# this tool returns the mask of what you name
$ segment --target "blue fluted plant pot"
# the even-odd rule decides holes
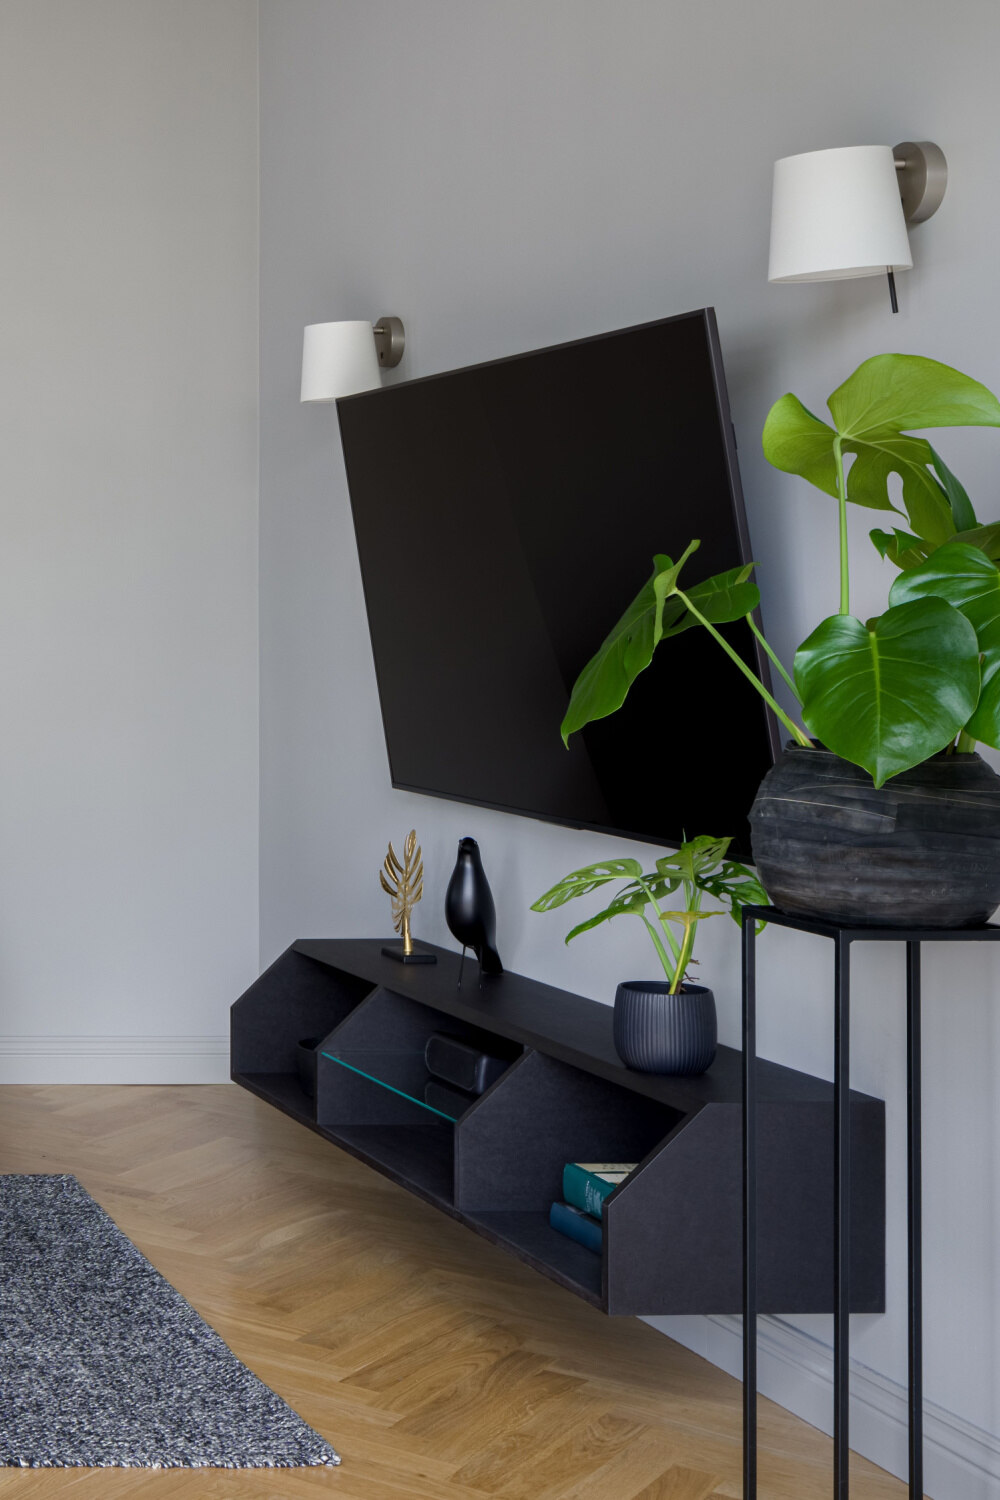
[[[673,995],[667,981],[628,981],[618,985],[614,1003],[613,1032],[615,1048],[626,1066],[644,1072],[679,1075],[695,1075],[706,1071],[714,1060],[717,1044],[717,1018],[713,993],[707,987],[685,984]]]

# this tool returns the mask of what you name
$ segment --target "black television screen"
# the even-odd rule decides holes
[[[757,784],[772,762],[776,739],[770,715],[737,668],[701,629],[661,646],[619,712],[589,726],[564,749],[559,729],[574,679],[651,573],[657,551],[677,557],[693,536],[702,540],[684,575],[691,582],[749,559],[745,519],[714,314],[709,309],[343,398],[338,409],[393,786],[669,846],[698,833],[734,836],[734,852],[749,853],[747,815]],[[758,648],[741,621],[726,630],[740,652],[759,670]]]

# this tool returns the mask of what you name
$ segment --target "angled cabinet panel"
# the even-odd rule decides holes
[[[300,1040],[321,1038],[337,1027],[374,988],[370,980],[316,961],[290,948],[283,953],[231,1008],[231,1076],[233,1080],[297,1120],[307,1124],[315,1121],[315,1099],[300,1070]]]
[[[678,1115],[668,1107],[535,1051],[527,1051],[457,1124],[455,1147],[455,1207],[470,1226],[583,1298],[604,1309],[604,1256],[565,1237],[549,1225],[551,1203],[562,1198],[562,1172],[567,1161],[641,1160],[674,1124]]]
[[[682,1123],[669,1138],[604,1204],[608,1312],[622,1314],[740,1313],[742,1303],[742,1235],[741,1114],[739,1105],[708,1105]],[[832,1106],[808,1103],[762,1105],[760,1112],[758,1225],[760,1311],[792,1313],[833,1311],[832,1215]],[[855,1165],[853,1198],[852,1311],[884,1311],[884,1132],[881,1105],[859,1101],[852,1108],[852,1136]]]
[[[233,1073],[295,1073],[298,1039],[305,1037],[323,1037],[339,1025],[375,986],[362,978],[335,970],[289,949],[236,1001],[231,1010],[231,1064]]]
[[[562,1198],[562,1171],[569,1161],[640,1160],[676,1124],[677,1114],[668,1108],[537,1052],[527,1053],[458,1124],[456,1146],[456,1205],[465,1211],[534,1211],[547,1213],[553,1201]]]

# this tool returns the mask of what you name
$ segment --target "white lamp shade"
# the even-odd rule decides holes
[[[372,323],[365,321],[337,321],[306,326],[304,332],[301,389],[301,402],[331,402],[341,397],[378,387],[380,383],[380,371]]]
[[[774,163],[769,274],[770,282],[822,281],[865,276],[913,267],[892,148],[885,146],[863,146],[819,151],[787,157]]]

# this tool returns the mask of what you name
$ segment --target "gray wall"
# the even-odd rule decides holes
[[[836,609],[834,506],[763,465],[758,438],[769,403],[790,387],[815,408],[864,356],[892,348],[941,358],[1000,388],[995,255],[1000,236],[1000,142],[993,119],[1000,13],[985,0],[952,11],[931,0],[675,4],[654,0],[409,0],[264,0],[261,6],[262,300],[261,639],[262,685],[262,961],[299,935],[386,933],[389,914],[375,877],[386,839],[418,826],[429,876],[418,932],[448,942],[440,906],[458,835],[478,836],[498,900],[501,950],[510,967],[608,1001],[618,978],[651,963],[639,925],[591,934],[565,950],[563,919],[530,914],[528,903],[564,871],[616,850],[614,841],[390,790],[334,409],[297,404],[301,330],[308,321],[399,313],[409,344],[399,377],[416,376],[707,305],[717,306],[769,633],[786,656],[820,615]],[[931,949],[927,954],[927,1393],[942,1410],[1000,1434],[1000,1297],[995,1270],[1000,1243],[997,956]],[[783,153],[917,137],[939,140],[952,162],[948,195],[938,216],[912,234],[917,269],[899,277],[901,313],[891,318],[884,281],[774,288],[765,283],[771,162]],[[890,1133],[889,1308],[885,1318],[855,1320],[855,1353],[897,1398],[905,1370],[902,956],[885,948],[856,956],[855,1083],[888,1099]],[[762,1053],[820,1073],[830,1074],[829,953],[800,936],[771,932],[762,950]],[[716,985],[724,1041],[738,1042],[737,932],[719,921],[701,936],[702,971]],[[989,519],[997,514],[998,435],[956,433],[940,443]],[[888,583],[857,516],[855,608],[876,608]],[[692,734],[739,734],[711,704],[692,704],[684,716]],[[799,1323],[825,1341],[825,1319]],[[674,1329],[698,1344],[697,1327]]]
[[[0,642],[0,780],[0,1078],[4,1081],[141,1081],[226,1077],[227,1005],[254,973],[257,955],[257,13],[250,0],[5,0],[0,9],[0,328]]]

